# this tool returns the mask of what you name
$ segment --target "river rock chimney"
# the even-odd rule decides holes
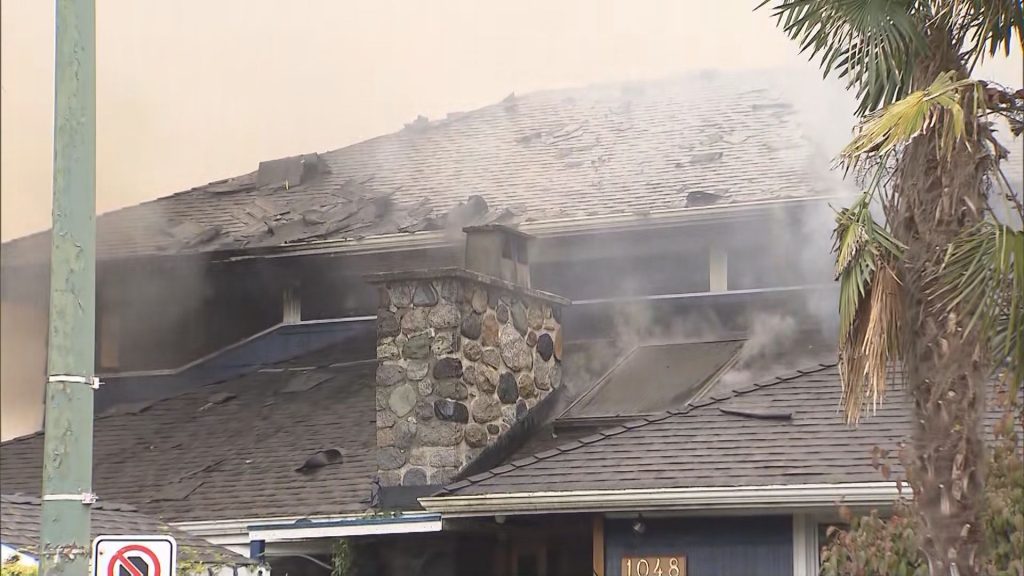
[[[379,287],[380,300],[377,317],[376,411],[378,474],[381,486],[444,484],[560,384],[562,347],[561,310],[569,301],[558,296],[533,289],[529,287],[529,253],[532,237],[502,225],[466,228],[466,267],[374,274],[367,279]]]

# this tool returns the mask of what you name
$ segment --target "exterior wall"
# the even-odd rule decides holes
[[[446,483],[462,468],[561,383],[561,313],[558,303],[507,283],[472,280],[470,275],[384,281],[378,318],[378,357],[376,413],[379,475],[382,486],[438,484]]]
[[[758,517],[676,518],[643,519],[646,529],[643,534],[636,534],[632,528],[633,520],[608,520],[605,525],[605,574],[620,574],[623,556],[686,556],[687,575],[719,574],[741,574],[745,576],[793,576],[793,540],[792,519],[788,516],[763,516]]]

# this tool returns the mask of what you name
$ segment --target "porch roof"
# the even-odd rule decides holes
[[[210,564],[239,566],[259,563],[183,531],[174,528],[158,520],[140,513],[132,506],[106,502],[92,505],[90,517],[92,536],[113,535],[166,534],[174,537],[179,547],[179,556],[184,559]],[[38,555],[41,517],[41,501],[37,498],[18,494],[8,495],[0,495],[0,540],[4,545],[33,556]]]
[[[855,427],[845,425],[838,411],[841,388],[836,364],[822,364],[725,393],[715,392],[682,408],[647,417],[586,436],[449,485],[438,497],[546,492],[649,490],[709,487],[735,487],[874,483],[884,480],[872,463],[872,453],[876,446],[894,451],[910,431],[908,401],[900,387],[892,386],[884,404]],[[890,461],[893,471],[898,472],[898,464]]]
[[[375,361],[338,363],[345,351],[338,345],[285,362],[259,367],[247,375],[195,389],[164,400],[137,402],[115,406],[97,416],[94,427],[94,489],[102,503],[106,497],[137,507],[141,512],[169,522],[326,516],[360,514],[370,507],[372,479],[376,471],[375,446],[374,379]],[[38,496],[42,474],[43,433],[6,441],[0,448],[0,481],[5,491]]]

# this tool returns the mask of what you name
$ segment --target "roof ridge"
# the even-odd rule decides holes
[[[696,410],[721,403],[746,394],[784,382],[788,382],[803,376],[816,373],[837,366],[837,362],[819,363],[812,367],[794,370],[775,377],[769,380],[763,380],[749,386],[738,388],[726,394],[710,394],[707,399],[686,403],[682,409],[671,409],[655,415],[641,417],[635,420],[599,431],[589,436],[561,444],[553,448],[519,459],[480,474],[474,475],[444,487],[438,494],[447,494],[477,483],[561,454],[571,452],[579,448],[613,436],[676,416],[686,415]]]

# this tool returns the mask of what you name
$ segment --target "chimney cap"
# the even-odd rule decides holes
[[[554,305],[565,306],[571,305],[571,300],[555,294],[527,287],[474,271],[459,267],[443,267],[439,268],[399,271],[379,272],[364,275],[364,279],[371,285],[384,284],[394,282],[425,281],[444,279],[457,279],[470,281],[544,301]]]

